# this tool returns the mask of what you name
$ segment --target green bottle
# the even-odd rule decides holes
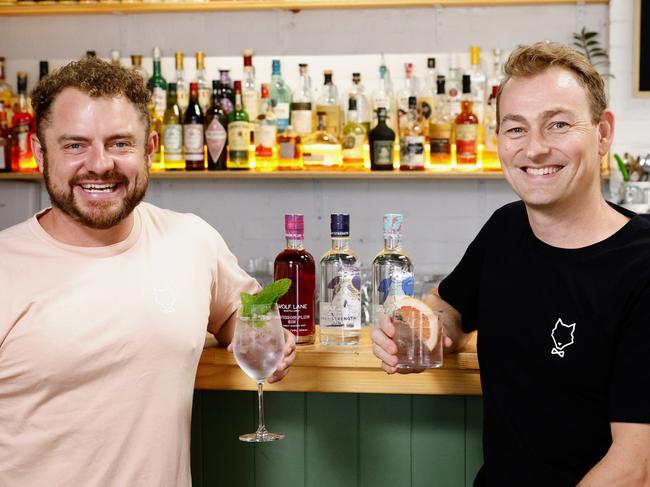
[[[227,165],[228,169],[250,169],[249,149],[250,137],[250,129],[248,113],[243,109],[241,81],[235,81],[235,106],[233,110],[229,115],[228,131],[229,157]]]
[[[161,53],[159,48],[155,47],[153,50],[153,74],[147,82],[147,86],[152,95],[153,114],[161,118],[164,116],[167,98],[167,82],[161,74]]]

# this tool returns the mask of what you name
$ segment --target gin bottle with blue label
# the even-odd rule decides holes
[[[372,270],[373,279],[372,284],[372,322],[376,325],[381,314],[390,313],[397,299],[403,296],[414,296],[414,271],[412,262],[408,255],[402,250],[401,245],[403,221],[403,214],[386,214],[383,219],[384,249],[373,259]]]
[[[356,254],[349,248],[350,232],[350,225],[349,214],[331,214],[331,229],[332,247],[320,260],[320,298],[319,315],[320,337],[321,345],[351,345],[358,344],[361,331],[361,278],[360,274],[361,264]]]

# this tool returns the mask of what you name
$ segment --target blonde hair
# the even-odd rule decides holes
[[[589,99],[592,123],[597,124],[600,120],[603,112],[607,107],[607,99],[605,91],[605,85],[603,79],[585,56],[565,44],[553,42],[539,42],[534,44],[520,46],[511,53],[504,67],[505,79],[501,82],[497,96],[497,130],[499,125],[499,101],[506,83],[513,77],[531,77],[542,73],[550,67],[559,67],[569,70],[575,74],[579,82],[584,88]]]

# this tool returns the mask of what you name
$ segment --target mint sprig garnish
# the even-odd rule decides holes
[[[243,292],[240,295],[242,307],[240,316],[251,318],[266,315],[282,296],[287,293],[292,283],[291,279],[285,278],[277,281],[273,282],[264,288],[258,293],[254,295]]]

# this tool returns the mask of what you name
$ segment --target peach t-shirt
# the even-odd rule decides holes
[[[142,202],[134,211],[135,221],[129,236],[119,244],[98,248],[77,247],[60,243],[43,230],[36,217],[0,232],[0,486],[131,487],[184,487],[190,485],[190,427],[194,380],[208,322],[222,323],[237,309],[240,291],[256,292],[258,284],[240,268],[218,232],[197,216],[177,213]]]

